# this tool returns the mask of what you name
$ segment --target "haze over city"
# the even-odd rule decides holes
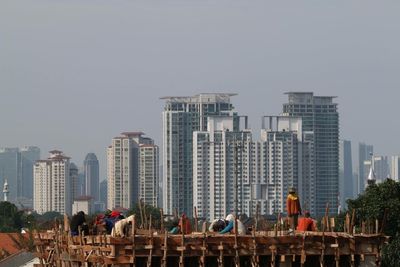
[[[324,3],[314,1],[294,2],[234,1],[159,1],[3,1],[0,5],[0,84],[1,100],[0,133],[1,147],[19,147],[25,145],[40,146],[44,158],[51,149],[61,149],[80,166],[87,152],[95,152],[99,159],[101,180],[105,178],[106,149],[113,137],[124,131],[143,131],[161,145],[162,128],[161,115],[164,104],[160,97],[174,95],[182,96],[208,92],[238,93],[231,99],[238,113],[249,116],[250,125],[255,135],[259,134],[261,116],[281,113],[286,97],[283,93],[287,91],[312,91],[317,95],[334,95],[339,106],[340,122],[340,137],[354,142],[365,141],[374,145],[376,154],[395,155],[400,151],[397,138],[400,134],[397,116],[398,112],[400,55],[399,51],[400,3],[395,2],[385,5],[372,1],[339,1]]]

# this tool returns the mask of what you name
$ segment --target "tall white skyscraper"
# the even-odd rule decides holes
[[[66,214],[71,215],[72,208],[70,172],[70,164],[69,157],[67,157],[60,151],[54,150],[50,152],[50,157],[46,160],[40,160],[35,162],[34,169],[34,209],[40,214],[50,211],[56,211],[62,214],[66,213]]]
[[[251,186],[253,181],[256,176],[253,172],[257,169],[252,166],[255,160],[252,153],[253,149],[252,135],[250,131],[246,130],[240,131],[234,131],[235,120],[233,116],[217,116],[213,117],[209,117],[207,131],[197,131],[193,132],[193,203],[198,212],[198,216],[209,219],[222,218],[231,213],[235,213],[237,207],[238,214],[244,213],[249,214],[249,208],[251,204],[252,197]]]
[[[140,144],[139,149],[139,175],[140,189],[139,196],[145,203],[154,207],[159,207],[159,149],[157,145],[151,144]]]
[[[298,117],[280,116],[264,116],[261,136],[261,148],[262,158],[260,166],[262,175],[265,179],[265,183],[267,203],[267,214],[276,214],[280,212],[286,212],[286,199],[288,194],[289,188],[295,187],[300,196],[301,204],[304,210],[308,210],[312,213],[315,213],[316,204],[315,183],[314,137],[313,132],[309,132],[303,131],[302,124],[302,119]],[[268,119],[268,125],[265,125],[265,119]]]
[[[400,181],[400,156],[392,156],[391,159],[391,178],[398,182]]]
[[[118,137],[112,138],[112,145],[108,147],[107,152],[108,195],[107,207],[111,209],[118,207],[130,209],[138,200],[138,189],[139,185],[138,176],[138,143],[133,140],[143,134],[139,132],[130,132],[128,133],[123,133]]]
[[[175,209],[179,212],[185,212],[188,216],[192,216],[193,206],[193,167],[192,163],[193,157],[193,131],[207,131],[208,116],[228,115],[232,115],[233,110],[233,106],[230,102],[230,97],[236,94],[201,94],[190,97],[162,97],[166,101],[162,115],[163,119],[163,205],[164,211],[168,214],[172,214]]]
[[[107,152],[107,207],[110,209],[118,207],[122,207],[128,209],[132,207],[134,203],[137,203],[142,196],[140,194],[141,179],[140,174],[140,164],[143,163],[143,167],[148,169],[149,171],[150,165],[153,169],[155,164],[159,165],[155,155],[159,148],[153,147],[153,161],[146,158],[140,163],[140,145],[154,146],[154,142],[151,138],[145,137],[143,132],[124,132],[118,137],[113,138],[112,145],[108,147]],[[143,181],[148,181],[150,174],[143,171]],[[150,152],[150,150],[145,150],[143,147],[144,152]],[[153,177],[150,179],[158,179]]]

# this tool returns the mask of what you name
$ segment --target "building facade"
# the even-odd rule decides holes
[[[85,187],[86,191],[85,194],[86,196],[90,196],[94,202],[99,201],[99,185],[100,187],[99,180],[99,163],[97,158],[95,154],[93,153],[88,153],[85,158],[84,163],[84,175]]]
[[[149,144],[139,144],[139,175],[140,189],[139,196],[145,203],[154,207],[159,207],[159,147],[152,142]]]
[[[339,151],[339,177],[340,199],[340,205],[343,210],[347,208],[346,200],[354,198],[354,192],[353,187],[354,183],[353,178],[352,158],[351,141],[345,140],[340,140]]]
[[[313,132],[314,136],[315,168],[316,210],[316,215],[324,215],[327,203],[329,203],[331,213],[335,213],[338,207],[339,181],[339,115],[337,109],[337,104],[332,101],[334,97],[328,96],[316,96],[311,92],[288,92],[288,102],[283,105],[283,115],[298,117],[302,117],[302,125],[303,131]]]
[[[207,131],[197,131],[193,132],[193,205],[197,208],[198,216],[209,220],[217,218],[222,218],[231,213],[235,213],[240,214],[244,213],[249,214],[248,208],[251,203],[252,198],[251,193],[251,186],[255,176],[253,172],[257,169],[252,165],[255,161],[252,154],[253,148],[252,136],[251,132],[247,130],[239,131],[234,131],[235,118],[232,116],[217,116],[215,117],[209,117]]]
[[[17,205],[22,203],[26,204],[32,201],[33,193],[33,166],[35,161],[40,159],[40,150],[38,147],[30,146],[20,148],[4,148],[0,149],[0,183],[3,184],[6,179],[9,185],[9,201]]]
[[[391,159],[391,178],[398,182],[400,181],[400,156],[392,156]]]
[[[107,185],[107,179],[105,179],[100,182],[100,202],[102,202],[105,208],[109,208],[107,206],[107,190],[108,192]]]
[[[50,152],[50,157],[46,160],[40,160],[35,163],[33,171],[34,175],[34,209],[40,214],[50,211],[55,211],[63,214],[65,213],[71,216],[72,208],[72,196],[70,173],[70,159],[63,154],[62,151],[54,150]]]
[[[295,187],[300,197],[301,204],[304,210],[308,210],[312,213],[315,213],[316,205],[315,182],[316,183],[315,175],[314,142],[314,133],[303,131],[302,124],[302,118],[298,117],[282,116],[264,116],[261,135],[261,149],[262,153],[261,172],[266,182],[267,210],[268,214],[286,213],[286,199],[290,188]],[[265,119],[268,119],[269,123],[266,126]]]
[[[107,206],[108,208],[113,209],[119,207],[130,209],[138,200],[138,184],[139,186],[138,177],[138,144],[133,139],[133,133],[131,134],[123,134],[119,137],[113,138],[112,145],[107,148],[107,169],[108,176],[107,178],[108,190],[107,199],[108,197]]]
[[[207,131],[208,116],[228,115],[232,115],[234,107],[230,102],[230,98],[236,94],[201,94],[190,97],[162,97],[165,101],[164,110],[162,114],[163,120],[163,202],[164,213],[171,214],[176,210],[179,212],[185,212],[188,216],[192,216],[193,204],[193,131]]]
[[[107,208],[112,209],[117,207],[130,208],[142,198],[146,198],[153,203],[159,197],[157,195],[158,191],[155,186],[152,194],[146,195],[148,187],[143,186],[143,191],[141,192],[141,183],[148,185],[158,180],[158,147],[154,146],[154,142],[151,138],[145,137],[143,132],[124,132],[118,137],[113,138],[112,145],[108,147],[107,152]],[[143,153],[144,157],[142,162],[140,158],[141,146],[143,147]],[[141,164],[144,169],[142,173],[140,173]],[[149,158],[152,153],[152,159]],[[145,194],[142,197],[141,193]],[[153,199],[152,202],[148,199]],[[145,149],[147,147],[152,149]],[[154,171],[150,172],[152,168]]]

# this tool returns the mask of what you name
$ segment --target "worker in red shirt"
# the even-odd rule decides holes
[[[299,231],[316,231],[316,226],[315,221],[311,218],[310,213],[311,212],[306,211],[303,217],[298,220],[298,224],[297,229]]]
[[[179,226],[182,233],[185,234],[190,234],[191,232],[191,226],[189,218],[183,213],[179,221],[178,227]]]
[[[287,214],[289,218],[290,228],[291,230],[295,230],[297,226],[298,218],[299,215],[301,215],[301,211],[300,200],[298,196],[294,187],[289,188],[289,195],[288,195],[286,204]]]

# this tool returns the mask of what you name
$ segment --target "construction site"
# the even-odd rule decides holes
[[[286,226],[278,221],[268,230],[263,230],[258,221],[250,227],[245,235],[237,235],[238,231],[228,234],[221,234],[208,231],[207,222],[194,222],[194,232],[187,234],[171,234],[164,228],[163,219],[157,230],[150,216],[149,221],[139,225],[134,218],[122,236],[110,235],[103,233],[84,235],[80,230],[77,236],[70,236],[68,218],[64,217],[64,222],[56,224],[51,231],[34,233],[36,254],[40,261],[36,266],[74,267],[79,266],[153,266],[157,267],[176,266],[197,266],[201,267],[210,266],[230,266],[234,267],[245,266],[257,267],[262,266],[338,266],[363,267],[380,266],[382,246],[388,241],[388,237],[383,234],[385,219],[365,222],[360,225],[354,225],[354,216],[347,215],[343,227],[343,231],[335,232],[335,220],[326,216],[321,220],[322,229],[318,231],[293,231],[289,232]],[[234,227],[237,230],[237,222]]]

